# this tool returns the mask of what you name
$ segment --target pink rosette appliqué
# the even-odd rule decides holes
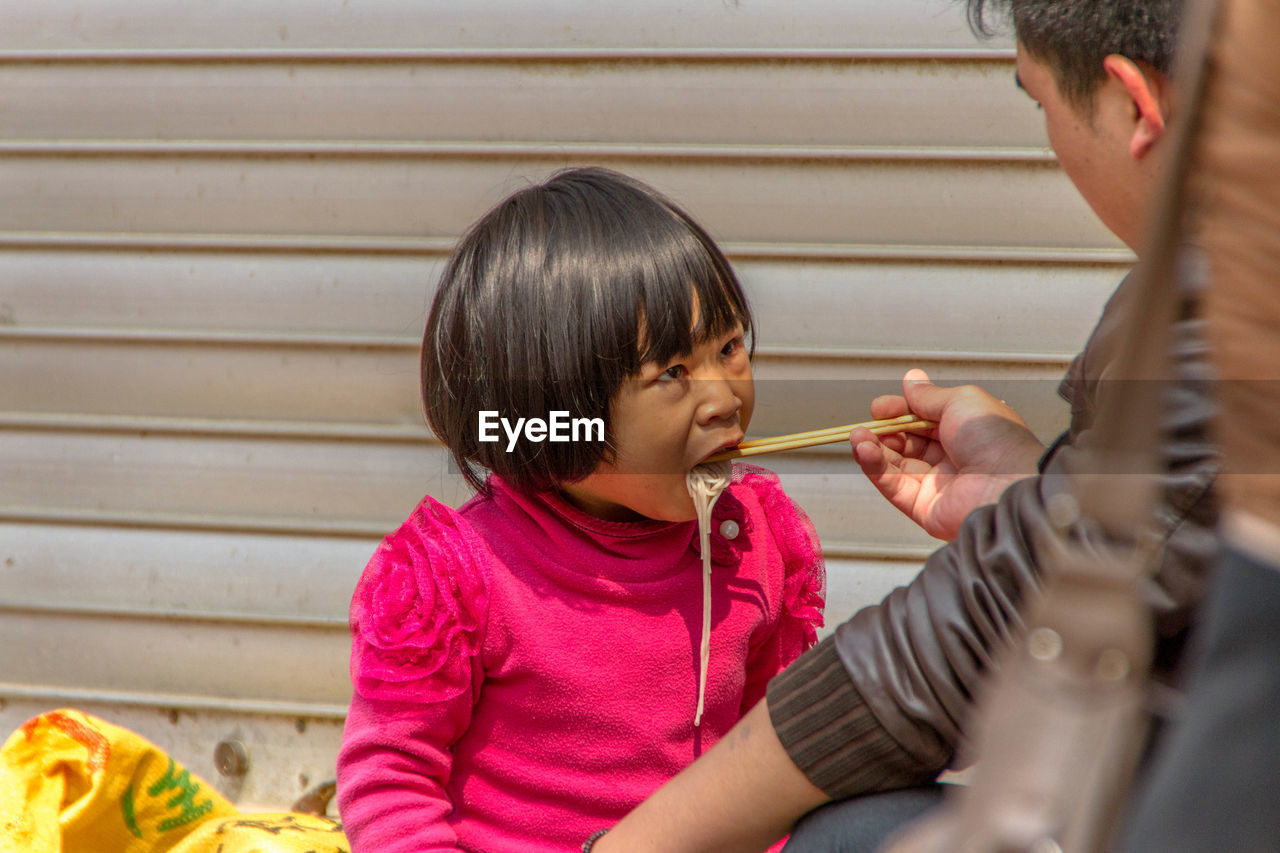
[[[488,598],[484,567],[488,558],[487,547],[471,527],[453,510],[427,497],[400,529],[385,539],[369,563],[353,595],[350,617],[353,640],[351,669],[354,688],[365,697],[392,701],[429,702],[451,699],[471,687],[473,662],[480,650]]]
[[[795,655],[817,643],[817,628],[823,626],[826,588],[825,563],[817,533],[808,515],[785,494],[775,472],[743,464],[743,482],[749,481],[760,500],[785,566],[783,590],[783,633],[791,635],[789,645],[796,645]]]

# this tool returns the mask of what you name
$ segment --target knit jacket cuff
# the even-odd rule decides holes
[[[769,683],[767,704],[772,724],[789,757],[814,785],[835,800],[914,783],[931,778],[933,774],[924,774],[878,722],[854,686],[836,650],[834,638],[828,636]]]

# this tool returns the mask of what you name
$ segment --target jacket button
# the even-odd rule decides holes
[[[726,539],[732,540],[736,538],[740,531],[738,523],[731,519],[723,521],[719,529],[722,536]]]

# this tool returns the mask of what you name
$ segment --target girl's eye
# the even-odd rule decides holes
[[[746,343],[741,334],[722,347],[721,354],[722,359],[732,359],[732,357],[746,357]]]
[[[686,369],[682,364],[673,365],[662,372],[657,379],[660,381],[666,381],[679,380],[684,376]]]

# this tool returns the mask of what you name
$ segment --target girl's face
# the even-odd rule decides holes
[[[639,517],[670,521],[687,521],[697,517],[685,481],[688,471],[714,453],[737,444],[743,439],[754,406],[754,389],[750,361],[740,325],[728,333],[696,345],[691,353],[665,364],[646,363],[637,376],[624,382],[610,409],[616,457],[612,463],[601,463],[587,478],[561,487],[568,499],[592,515],[611,520],[633,520]]]

